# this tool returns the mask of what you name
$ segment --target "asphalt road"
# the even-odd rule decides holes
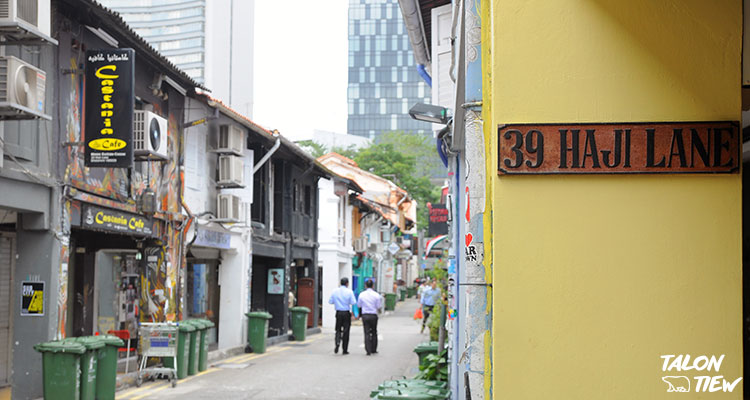
[[[210,368],[199,374],[179,381],[177,387],[173,388],[164,381],[147,382],[140,388],[133,388],[117,393],[117,399],[137,400],[142,399],[211,399],[219,400],[240,399],[284,400],[317,399],[368,399],[370,392],[381,382],[392,377],[401,376],[413,377],[418,371],[418,360],[413,348],[421,342],[429,340],[428,335],[419,333],[420,325],[411,318],[418,305],[413,298],[397,304],[396,310],[380,316],[378,327],[379,335],[378,354],[371,356],[365,354],[361,322],[352,323],[349,355],[334,354],[333,329],[324,329],[322,333],[308,336],[304,342],[288,342],[269,347],[265,354],[246,354],[215,362]]]

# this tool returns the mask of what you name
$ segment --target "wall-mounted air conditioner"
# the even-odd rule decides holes
[[[216,151],[220,153],[232,153],[242,157],[243,151],[245,147],[245,133],[243,129],[235,125],[221,125],[219,131],[217,147]]]
[[[26,119],[41,118],[51,120],[50,116],[44,114],[45,104],[46,72],[30,64],[15,57],[3,55],[0,59],[0,114],[8,119]]]
[[[217,209],[218,219],[228,221],[241,221],[241,197],[231,194],[218,194],[217,199]]]
[[[223,187],[243,187],[244,163],[242,158],[234,155],[223,155],[219,157],[219,177],[217,183]]]
[[[367,237],[361,237],[353,240],[353,245],[355,253],[356,252],[363,252],[367,250],[368,245],[367,241]]]
[[[0,0],[0,32],[9,35],[15,39],[41,39],[54,44],[58,43],[50,37],[51,29],[51,13],[50,0]]]
[[[150,111],[140,110],[134,112],[133,126],[134,138],[134,154],[137,158],[144,159],[160,159],[164,160],[168,159],[168,125],[166,119]]]

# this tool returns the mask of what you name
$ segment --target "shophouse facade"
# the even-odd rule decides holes
[[[318,260],[318,179],[331,176],[330,172],[302,149],[276,132],[269,132],[268,139],[249,142],[249,148],[254,151],[253,197],[251,209],[251,220],[253,243],[250,309],[268,311],[273,317],[269,323],[269,337],[286,336],[289,330],[289,293],[295,297],[294,305],[309,307],[311,311],[308,315],[308,328],[319,328],[322,312],[320,271]]]
[[[46,72],[45,87],[46,113],[52,121],[3,122],[5,157],[2,170],[3,236],[3,270],[7,272],[9,317],[7,333],[12,350],[6,360],[6,380],[15,399],[41,397],[42,366],[41,355],[32,349],[35,344],[52,339],[118,330],[136,331],[138,322],[175,320],[181,317],[179,270],[184,261],[183,234],[187,219],[181,213],[182,126],[185,98],[199,86],[141,39],[117,16],[93,1],[63,0],[48,3],[51,41],[37,46],[6,46],[6,51]],[[91,167],[86,157],[86,122],[104,109],[84,100],[86,91],[96,89],[97,78],[86,80],[86,73],[95,76],[92,66],[98,61],[124,62],[117,77],[112,77],[115,96],[132,87],[132,102],[117,111],[158,127],[150,151],[135,152],[132,167]],[[133,126],[136,136],[145,129]]]

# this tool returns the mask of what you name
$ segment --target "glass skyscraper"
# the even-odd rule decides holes
[[[431,124],[414,120],[408,114],[408,110],[416,103],[431,103],[430,87],[419,76],[397,0],[349,0],[349,10],[348,103],[348,133],[366,137],[373,139],[384,132],[399,130],[414,133],[427,134],[432,132]]]
[[[199,83],[205,83],[205,50],[206,0],[103,0],[103,4],[120,13],[131,27],[157,50]]]

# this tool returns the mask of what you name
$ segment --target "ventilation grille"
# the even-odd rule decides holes
[[[10,18],[10,9],[12,2],[12,0],[0,0],[0,19],[6,19]]]
[[[133,127],[134,137],[134,150],[147,150],[148,147],[146,142],[148,138],[146,137],[147,131],[145,128],[146,112],[139,112],[135,111],[134,114],[134,123]]]
[[[23,20],[35,26],[38,26],[38,0],[17,0],[17,5],[18,9],[17,12],[18,18]]]
[[[0,101],[6,102],[9,101],[8,94],[8,81],[9,83],[8,74],[9,69],[8,62],[8,58],[0,58]]]

